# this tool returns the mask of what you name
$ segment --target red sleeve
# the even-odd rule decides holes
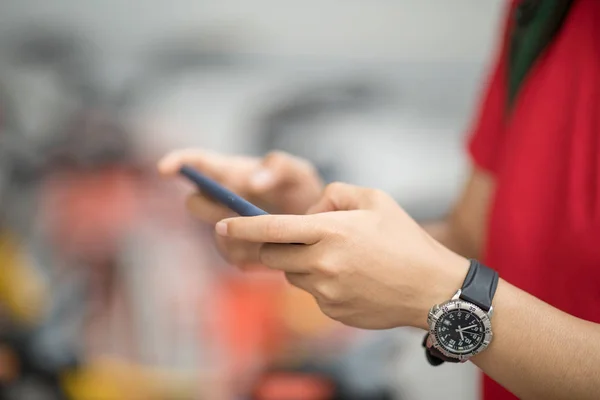
[[[468,151],[473,162],[478,167],[490,172],[495,173],[497,169],[497,160],[504,132],[504,125],[507,108],[508,95],[507,52],[508,35],[512,12],[515,2],[511,1],[507,9],[503,33],[491,72],[488,77],[474,123],[468,136]]]

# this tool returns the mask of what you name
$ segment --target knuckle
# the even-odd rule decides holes
[[[393,200],[391,196],[386,192],[382,190],[378,189],[376,189],[376,193],[374,195],[376,200],[383,203],[386,203]]]
[[[322,256],[317,262],[316,266],[316,270],[320,273],[326,276],[330,277],[334,277],[339,275],[341,271],[339,264],[333,257],[327,256]]]
[[[330,196],[340,192],[341,191],[345,190],[348,186],[349,185],[341,182],[334,182],[329,184],[325,187],[325,188],[324,192],[326,196]]]
[[[327,311],[324,311],[325,315],[326,315],[331,319],[338,322],[342,322],[343,320],[342,316],[334,309],[330,308],[327,308]]]
[[[290,166],[294,169],[301,171],[307,174],[313,174],[317,175],[318,171],[312,162],[304,158],[298,157],[286,152],[277,150],[268,153],[264,158],[264,164],[275,167],[285,165]]]
[[[347,186],[348,185],[342,182],[336,181],[337,182],[333,182],[327,185],[326,190],[332,191],[336,191],[343,188]]]
[[[390,196],[384,191],[380,189],[365,189],[363,195],[366,201],[372,206],[377,205],[385,204],[390,200]]]
[[[319,173],[315,165],[310,161],[306,159],[302,158],[296,158],[299,167],[303,170],[304,170],[304,173],[310,176],[317,176],[320,174]]]
[[[334,285],[329,282],[316,282],[314,287],[315,293],[320,299],[325,302],[331,304],[336,303],[341,301],[341,297],[339,292]]]
[[[387,194],[383,191],[379,189],[368,189],[366,193],[367,197],[371,198],[370,199],[378,201],[386,198]]]
[[[264,158],[264,162],[269,165],[277,165],[289,161],[291,157],[288,153],[282,151],[276,150],[268,153]]]
[[[329,241],[333,241],[339,244],[343,244],[353,233],[352,225],[348,224],[348,222],[341,220],[338,221],[334,220],[332,222],[321,227],[323,237],[324,237]],[[325,252],[321,255],[322,263],[329,266],[339,265],[339,254],[327,252]]]
[[[322,312],[329,318],[336,321],[341,322],[343,318],[338,308],[337,307],[333,307],[332,304],[329,304],[325,302],[318,300],[317,301],[317,302]]]

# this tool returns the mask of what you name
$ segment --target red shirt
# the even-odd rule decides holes
[[[496,188],[489,216],[488,237],[483,262],[497,270],[502,278],[554,306],[577,317],[600,323],[600,0],[576,0],[556,37],[529,72],[511,111],[507,114],[507,94],[506,51],[503,45],[486,92],[482,108],[469,142],[469,150],[475,165],[495,175]],[[486,400],[510,399],[514,397],[486,376],[484,383],[484,396]]]

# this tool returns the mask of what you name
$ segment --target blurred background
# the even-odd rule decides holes
[[[391,399],[478,398],[479,375],[471,364],[428,367],[421,346],[422,332],[409,329],[374,332],[346,328],[324,317],[309,296],[288,287],[278,275],[261,272],[241,274],[223,262],[213,247],[210,228],[187,216],[182,202],[191,187],[159,179],[153,166],[158,157],[171,149],[191,146],[260,156],[276,148],[313,160],[327,181],[337,180],[385,189],[419,220],[442,217],[460,189],[466,165],[464,140],[496,41],[503,0],[305,0],[297,3],[278,0],[1,0],[0,5],[0,399],[16,399],[187,399],[366,400]]]

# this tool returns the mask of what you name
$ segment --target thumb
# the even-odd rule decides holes
[[[311,214],[338,211],[348,211],[362,209],[369,209],[373,207],[376,194],[374,190],[343,183],[332,183],[326,187],[320,200],[307,211],[307,214]]]
[[[158,169],[161,174],[166,176],[175,175],[183,165],[188,164],[200,170],[212,178],[218,180],[222,180],[231,162],[231,158],[212,151],[200,149],[185,149],[171,152],[162,158],[158,164]]]

